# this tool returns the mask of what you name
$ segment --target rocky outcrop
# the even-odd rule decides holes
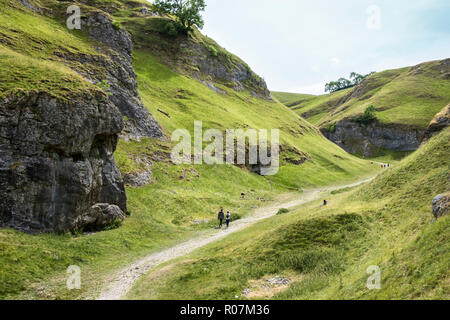
[[[450,213],[450,192],[447,192],[447,193],[439,195],[434,198],[432,202],[433,214],[436,219],[440,218],[441,217]]]
[[[95,47],[102,54],[96,55],[76,54],[62,51],[54,54],[67,61],[69,66],[90,82],[97,84],[109,93],[109,99],[120,111],[125,118],[124,130],[121,135],[128,139],[139,140],[144,137],[160,138],[164,136],[161,127],[142,102],[138,90],[136,75],[132,65],[132,55],[133,45],[129,33],[114,26],[108,14],[100,12],[91,12],[82,18],[82,30],[86,30],[91,37],[103,45]]]
[[[134,187],[141,187],[149,184],[152,178],[152,162],[144,156],[142,157],[136,157],[135,161],[141,168],[143,170],[136,172],[128,173],[124,174],[124,184]]]
[[[270,93],[264,80],[258,76],[252,71],[249,68],[246,64],[236,61],[232,66],[228,66],[218,57],[212,56],[205,52],[204,53],[193,57],[193,61],[199,68],[200,74],[206,75],[218,81],[233,84],[233,89],[236,91],[242,91],[248,88],[254,96],[271,100],[272,99]],[[208,82],[207,86],[210,87],[213,91],[217,92],[215,86]],[[196,49],[201,52],[207,49],[200,47]]]
[[[159,138],[163,136],[162,130],[160,126],[144,105],[139,95],[136,77],[132,64],[132,56],[133,44],[129,33],[119,28],[115,27],[109,17],[105,14],[99,12],[90,14],[87,18],[82,20],[82,25],[89,29],[89,35],[96,40],[107,45],[111,50],[104,51],[112,61],[106,68],[107,73],[106,77],[110,87],[111,96],[110,99],[127,119],[125,123],[125,133],[130,137],[137,140],[143,137],[148,137]]]
[[[349,119],[344,119],[331,127],[321,129],[322,133],[330,140],[337,144],[349,153],[359,153],[365,156],[374,156],[379,148],[397,151],[412,151],[417,150],[420,145],[425,132],[419,129],[397,124],[380,124],[377,120],[367,124],[361,124]]]
[[[430,123],[424,135],[424,142],[428,140],[435,135],[450,125],[450,104],[449,104],[439,113],[438,113]]]
[[[60,231],[84,228],[99,229],[116,219],[123,219],[123,213],[126,209],[126,195],[119,171],[114,161],[113,155],[123,124],[122,115],[103,93],[87,91],[67,99],[56,98],[47,93],[35,92],[19,95],[12,95],[0,101],[0,225],[7,226],[27,232],[41,231],[46,232]]]
[[[217,84],[226,86],[236,91],[248,90],[254,96],[268,100],[272,100],[270,92],[267,87],[265,80],[254,73],[246,63],[221,47],[211,39],[203,35],[197,31],[187,35],[181,32],[174,35],[168,34],[164,27],[168,25],[172,21],[170,17],[162,17],[158,18],[147,19],[145,24],[136,24],[131,30],[136,47],[150,52],[165,65],[169,66],[178,73],[187,75],[196,79],[215,92],[221,94],[226,94],[225,91],[218,88]],[[150,36],[153,41],[143,40]],[[141,36],[145,33],[145,37]]]
[[[35,12],[40,13],[42,12],[42,9],[39,7],[38,7],[26,0],[18,0],[18,2],[19,2],[23,5],[28,9]]]

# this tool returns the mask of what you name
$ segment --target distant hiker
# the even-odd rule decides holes
[[[228,211],[226,215],[226,224],[228,230],[229,226],[231,219],[231,215],[229,211]]]
[[[323,206],[327,206],[328,203],[326,199],[325,201],[324,199]]]
[[[390,164],[388,164],[388,168],[390,168]]]
[[[224,217],[224,212],[222,207],[218,214],[219,226],[219,228],[222,228]]]

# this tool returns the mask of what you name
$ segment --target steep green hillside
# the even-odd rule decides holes
[[[255,207],[262,206],[281,193],[297,193],[309,186],[333,184],[343,180],[349,181],[376,170],[366,162],[350,155],[323,137],[319,131],[286,107],[270,99],[263,80],[253,73],[245,63],[196,31],[190,36],[167,34],[160,21],[169,19],[141,14],[142,6],[151,7],[143,1],[103,1],[85,0],[78,2],[84,15],[100,12],[114,20],[114,27],[130,29],[136,49],[133,53],[140,94],[146,106],[162,126],[168,138],[174,129],[185,128],[192,130],[193,120],[202,120],[205,128],[264,128],[281,130],[282,166],[278,175],[265,178],[235,166],[175,166],[168,160],[172,144],[168,141],[146,138],[136,141],[120,140],[115,158],[123,175],[138,173],[147,170],[151,165],[151,182],[143,187],[127,187],[129,216],[120,227],[97,233],[38,234],[28,235],[6,228],[0,229],[0,298],[24,297],[41,299],[95,297],[108,274],[149,253],[173,244],[212,227],[218,207],[223,206],[243,216]],[[103,81],[93,83],[79,76],[80,71],[97,80],[103,79],[104,68],[96,67],[94,62],[103,60],[105,45],[94,40],[84,31],[70,31],[65,27],[66,5],[75,3],[50,0],[27,0],[28,8],[18,1],[0,0],[0,44],[1,65],[0,98],[12,93],[44,92],[63,98],[69,98],[78,91],[93,90],[109,95],[108,85]],[[83,282],[82,291],[67,291],[66,286],[66,268],[70,265],[78,265],[82,268]],[[242,191],[249,195],[245,202],[239,198]],[[200,61],[207,56],[208,65],[197,65]],[[181,43],[185,45],[181,55],[176,46]],[[245,75],[245,80],[239,81],[237,75]],[[224,65],[226,72],[216,73]]]
[[[290,93],[284,92],[275,92],[271,91],[273,97],[274,96],[280,102],[285,105],[289,107],[295,106],[301,103],[304,103],[316,97],[315,95],[307,94]]]
[[[254,299],[448,299],[450,291],[449,278],[450,249],[449,245],[450,217],[446,216],[434,222],[431,210],[431,201],[433,197],[450,189],[448,177],[450,142],[450,129],[448,128],[394,168],[387,171],[370,183],[356,189],[345,189],[322,195],[331,203],[326,207],[320,206],[321,200],[303,206],[291,213],[280,215],[260,223],[243,232],[229,236],[220,242],[199,250],[192,254],[157,268],[141,279],[127,297],[132,298],[171,299]],[[369,276],[366,272],[369,266],[378,266],[381,271],[381,290],[370,290],[365,287]],[[276,282],[277,276],[288,281]]]
[[[371,75],[356,87],[339,91],[302,101],[295,105],[288,105],[299,114],[320,127],[324,128],[345,118],[352,118],[363,113],[368,106],[374,105],[377,110],[377,117],[381,123],[390,124],[401,124],[424,129],[435,115],[450,101],[450,59],[428,62],[416,66],[380,72]],[[279,98],[279,93],[274,95]]]

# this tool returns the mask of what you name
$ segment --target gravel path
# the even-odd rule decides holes
[[[115,274],[111,278],[101,292],[97,300],[117,300],[122,298],[131,288],[137,280],[151,269],[163,263],[188,254],[199,248],[216,241],[229,235],[249,227],[257,222],[276,215],[279,209],[284,208],[290,209],[311,201],[316,200],[321,192],[330,191],[356,186],[366,183],[374,179],[374,177],[347,185],[316,189],[307,191],[298,196],[299,198],[291,201],[281,202],[274,205],[257,209],[247,217],[239,220],[231,224],[229,229],[216,230],[179,244],[171,248],[150,255],[136,262]]]

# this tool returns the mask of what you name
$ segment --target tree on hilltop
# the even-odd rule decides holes
[[[155,11],[163,14],[167,14],[175,16],[182,27],[186,32],[192,30],[192,27],[195,26],[200,29],[202,29],[204,25],[204,21],[200,13],[205,10],[206,7],[205,0],[157,0],[153,3],[153,7]]]

